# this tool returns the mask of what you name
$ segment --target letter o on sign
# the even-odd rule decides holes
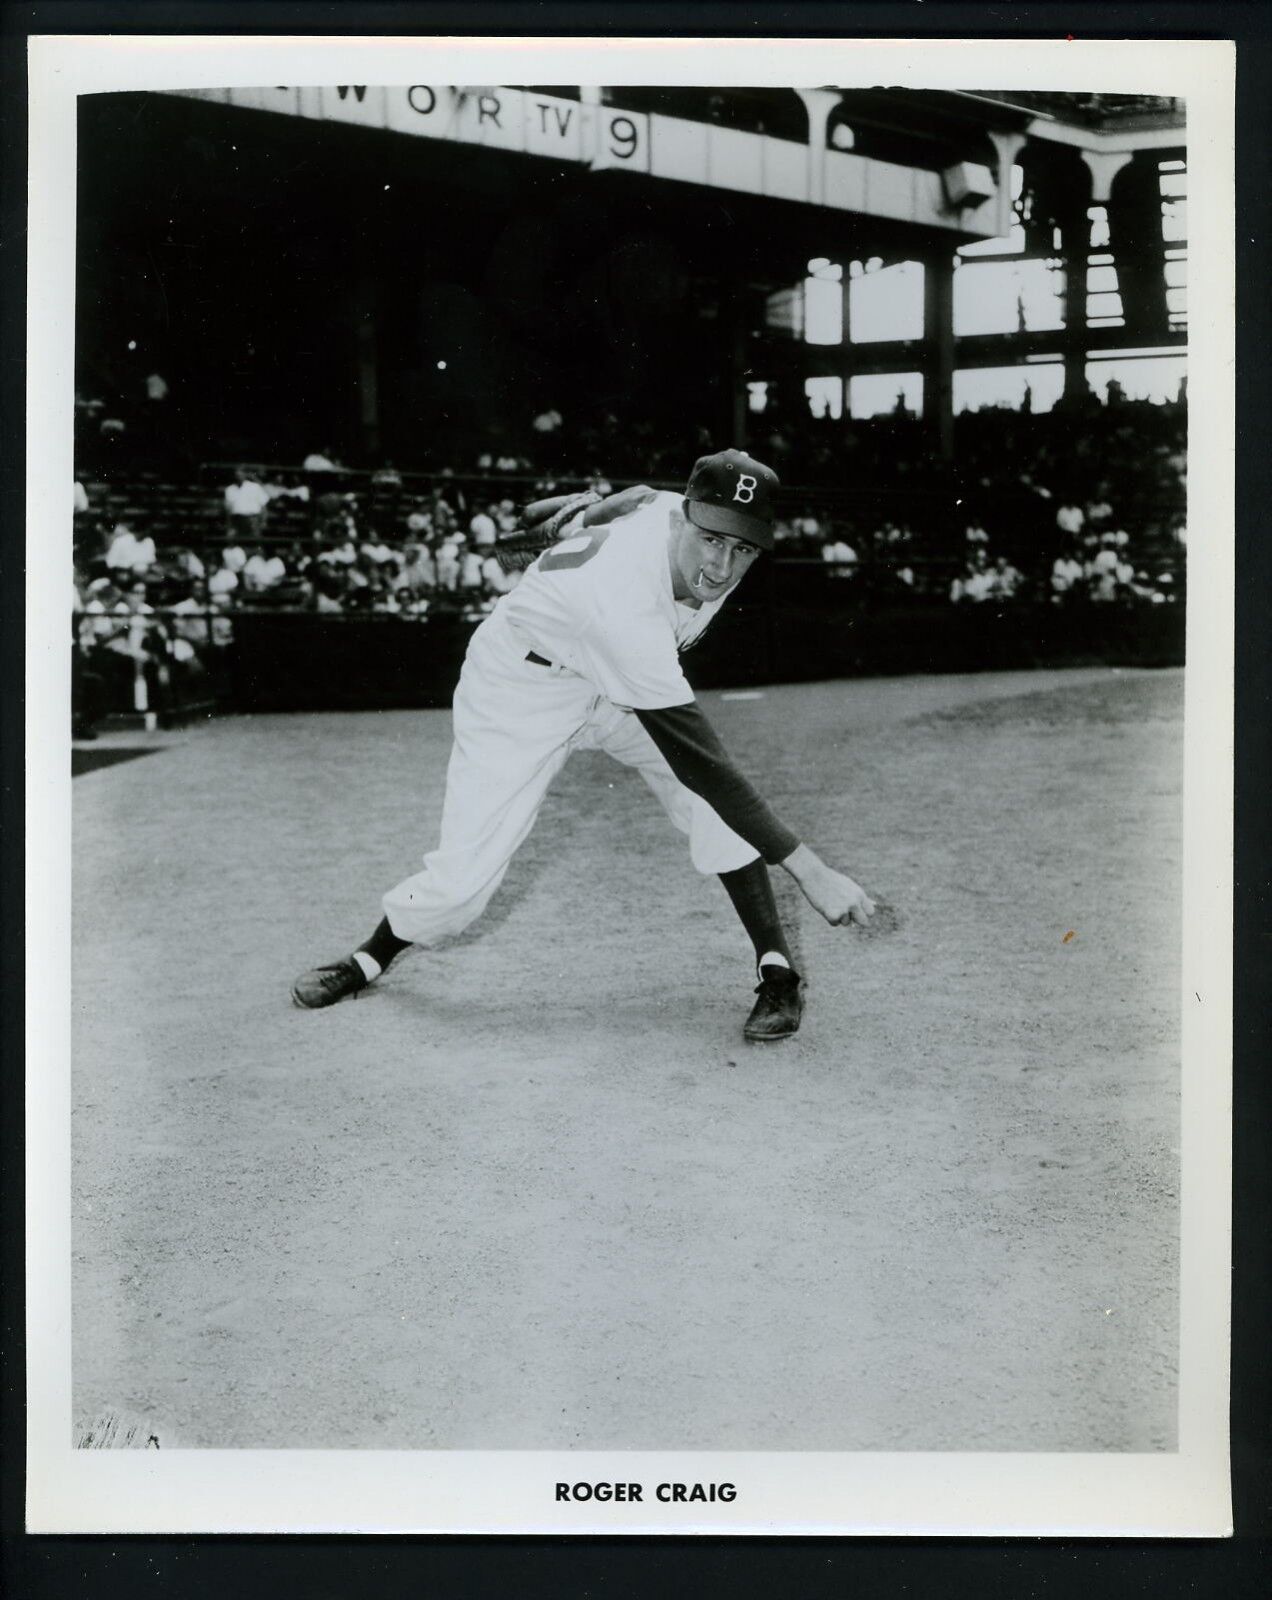
[[[413,85],[408,88],[407,95],[407,102],[413,110],[422,115],[430,115],[437,107],[437,98],[433,89],[427,86]],[[427,103],[418,103],[417,96],[427,98]]]

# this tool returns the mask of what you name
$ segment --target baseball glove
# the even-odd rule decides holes
[[[563,529],[581,511],[600,502],[601,497],[592,491],[556,496],[532,502],[523,508],[521,528],[497,536],[494,548],[494,555],[502,570],[508,573],[525,569],[546,549],[557,542]]]

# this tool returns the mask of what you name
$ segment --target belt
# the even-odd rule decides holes
[[[548,668],[552,668],[555,664],[533,651],[529,651],[525,658],[529,662]]]

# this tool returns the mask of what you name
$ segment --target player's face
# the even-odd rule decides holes
[[[760,552],[758,547],[738,538],[701,529],[683,517],[673,549],[673,591],[677,599],[693,603],[718,600],[742,578]]]

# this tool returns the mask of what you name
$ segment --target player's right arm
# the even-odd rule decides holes
[[[799,850],[798,837],[778,818],[736,766],[696,701],[657,709],[635,709],[635,714],[681,784],[704,800],[732,830],[753,846],[767,863],[776,864]]]
[[[795,880],[810,903],[831,925],[853,923],[864,927],[876,910],[874,902],[854,880],[830,867],[802,842],[792,854],[779,863]]]
[[[782,866],[795,880],[809,902],[830,924],[867,924],[876,907],[856,881],[830,867],[780,821],[733,762],[696,701],[668,708],[635,711],[679,781],[709,804],[730,828],[754,847],[767,863]]]
[[[830,923],[856,923],[863,928],[875,912],[874,902],[855,880],[829,866],[778,819],[735,765],[696,700],[685,706],[672,706],[659,710],[638,710],[636,715],[681,783],[708,803],[717,816],[773,866],[782,867],[797,882],[808,904]]]

